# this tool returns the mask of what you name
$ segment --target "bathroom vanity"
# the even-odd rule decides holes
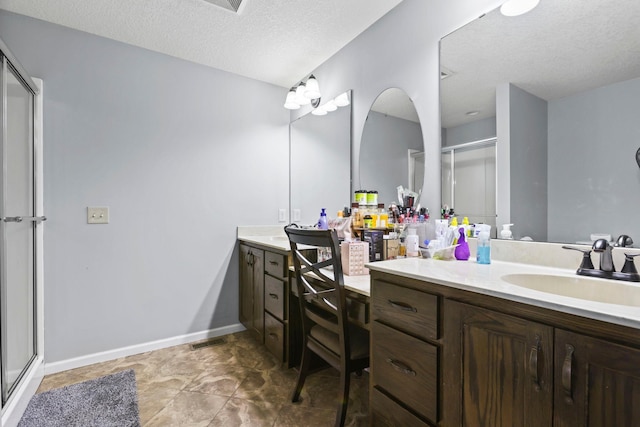
[[[405,259],[371,264],[372,333],[371,350],[371,413],[373,425],[458,426],[630,426],[640,424],[640,302],[629,299],[630,306],[602,303],[532,290],[506,282],[503,277],[526,274],[550,280],[570,281],[573,275],[567,270],[496,261],[489,265],[479,265],[474,262],[448,262],[418,259]],[[601,279],[597,285],[605,287],[617,283]]]

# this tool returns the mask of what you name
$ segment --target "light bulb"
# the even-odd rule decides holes
[[[336,111],[338,107],[332,99],[325,104],[323,106],[324,110],[328,111],[326,112],[331,112]]]
[[[306,88],[305,84],[304,83],[300,83],[297,88],[296,91],[296,95],[295,102],[301,106],[310,104],[311,100],[305,96]]]
[[[309,99],[316,99],[321,97],[321,94],[319,89],[319,85],[317,80],[312,74],[307,81],[306,84],[306,90],[304,95]]]
[[[538,5],[540,0],[507,0],[500,8],[500,12],[505,16],[518,16],[526,13],[534,9]]]
[[[284,106],[287,109],[291,110],[295,110],[300,108],[299,104],[295,102],[296,98],[296,93],[295,89],[292,88],[287,94],[286,99]]]
[[[320,106],[312,111],[312,114],[318,116],[322,116],[327,115],[327,111],[322,107],[324,106]]]
[[[336,97],[334,101],[335,105],[339,107],[341,107],[346,106],[350,104],[349,98],[347,92],[344,92]]]

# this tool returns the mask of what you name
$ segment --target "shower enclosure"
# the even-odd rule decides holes
[[[0,219],[0,355],[2,426],[9,418],[9,408],[20,408],[20,396],[29,393],[29,383],[35,379],[35,369],[42,365],[41,308],[41,249],[42,223],[46,218],[42,216],[41,183],[41,136],[40,127],[35,125],[40,121],[40,88],[27,74],[4,43],[0,40]]]

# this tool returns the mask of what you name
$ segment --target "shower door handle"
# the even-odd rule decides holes
[[[48,219],[44,216],[39,216],[31,217],[27,216],[27,217],[16,216],[14,217],[8,217],[0,218],[0,220],[2,220],[5,222],[14,222],[19,223],[25,221],[32,221],[38,223],[38,224]]]
[[[6,222],[14,222],[18,223],[23,221],[24,218],[20,216],[17,216],[13,217],[6,217],[2,219]]]

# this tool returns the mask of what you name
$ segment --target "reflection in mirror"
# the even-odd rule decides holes
[[[322,208],[326,208],[327,215],[332,218],[350,202],[351,124],[351,103],[323,116],[308,113],[290,124],[290,217],[292,221],[304,225],[309,225],[317,223]],[[351,94],[349,90],[347,94],[351,100]]]
[[[592,233],[612,234],[613,238],[625,233],[640,242],[640,223],[630,220],[640,209],[640,171],[634,157],[640,143],[640,6],[639,1],[583,0],[579,2],[542,0],[535,10],[519,17],[505,17],[496,9],[441,40],[441,107],[443,147],[496,137],[496,186],[497,224],[514,223],[513,238],[529,236],[535,240],[572,243],[589,242]]]
[[[360,150],[360,183],[363,190],[378,191],[378,200],[387,206],[391,203],[398,203],[397,187],[401,185],[417,193],[421,192],[424,176],[424,153],[422,132],[418,116],[412,101],[406,93],[400,89],[390,88],[381,93],[372,106],[367,118],[363,132]]]

